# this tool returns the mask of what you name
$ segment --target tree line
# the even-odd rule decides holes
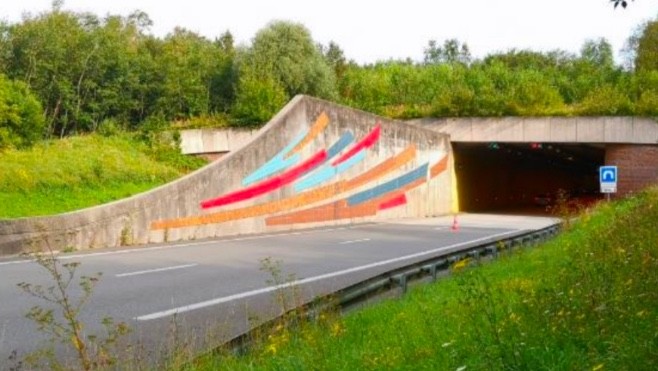
[[[392,60],[362,65],[348,59],[337,43],[317,44],[306,27],[298,23],[275,21],[258,31],[249,45],[236,45],[229,30],[213,40],[183,28],[176,28],[163,38],[148,33],[152,22],[146,13],[138,11],[126,16],[110,15],[102,17],[92,14],[63,10],[60,2],[55,2],[51,10],[35,15],[27,15],[18,23],[0,23],[0,148],[26,146],[39,139],[106,130],[155,130],[169,127],[171,122],[190,120],[204,121],[219,125],[247,126],[265,122],[295,94],[308,94],[394,118],[404,119],[426,116],[579,115],[637,115],[658,116],[658,21],[647,22],[630,36],[626,52],[629,62],[625,67],[614,64],[612,46],[604,39],[586,41],[578,55],[563,51],[539,52],[528,50],[510,50],[474,60],[467,45],[457,40],[429,41],[422,61]]]

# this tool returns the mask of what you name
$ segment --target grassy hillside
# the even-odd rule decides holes
[[[303,323],[295,331],[278,326],[246,355],[238,356],[228,353],[206,357],[184,368],[198,370],[244,370],[248,369],[279,370],[331,369],[336,370],[380,369],[437,370],[658,370],[658,212],[658,188],[647,193],[615,204],[600,205],[595,212],[583,215],[580,222],[558,238],[539,248],[509,254],[496,262],[471,269],[458,262],[452,276],[435,284],[418,287],[401,300],[389,301],[343,317],[322,315],[317,323]]]
[[[10,218],[61,213],[100,204],[119,199],[144,191],[172,180],[204,164],[203,160],[185,157],[169,146],[161,144],[148,145],[127,135],[107,137],[96,135],[89,135],[50,141],[40,143],[29,150],[0,152],[0,218]]]

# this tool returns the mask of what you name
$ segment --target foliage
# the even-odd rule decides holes
[[[39,350],[26,356],[26,364],[33,368],[68,369],[72,366],[67,361],[61,361],[57,355],[56,344],[61,344],[76,353],[77,369],[88,370],[106,368],[117,364],[119,360],[116,351],[117,341],[131,331],[125,323],[115,323],[111,317],[104,317],[101,323],[106,334],[102,336],[89,334],[80,318],[83,311],[101,277],[101,273],[85,276],[76,277],[76,272],[80,266],[78,262],[61,263],[52,251],[35,254],[35,262],[45,270],[52,281],[50,286],[23,282],[17,285],[22,291],[44,302],[46,306],[34,305],[25,316],[36,323],[39,332],[49,337],[50,347]],[[74,294],[76,282],[81,294]]]
[[[44,121],[41,112],[41,106],[37,99],[30,92],[25,85],[19,82],[8,80],[4,75],[0,74],[0,150],[10,147],[22,148],[30,145],[43,137]]]
[[[453,276],[432,285],[419,286],[402,299],[389,301],[347,315],[343,318],[321,316],[315,325],[287,331],[281,329],[280,335],[267,338],[244,355],[228,354],[205,357],[186,369],[208,370],[212,369],[241,370],[333,369],[496,370],[589,369],[655,369],[658,365],[656,354],[658,315],[658,292],[654,289],[658,283],[658,188],[618,203],[601,205],[594,211],[588,211],[565,233],[541,247],[522,251],[500,251],[501,258],[494,263],[468,267],[470,261],[460,261],[453,266]]]
[[[637,46],[635,60],[635,67],[637,71],[658,71],[658,20],[654,20],[649,22],[648,22],[641,28],[641,32],[637,39]]]
[[[271,22],[266,28],[259,30],[254,38],[248,57],[255,68],[259,70],[279,83],[289,97],[299,94],[307,94],[323,98],[331,98],[335,96],[335,76],[332,70],[313,41],[307,28],[300,24],[282,21]]]

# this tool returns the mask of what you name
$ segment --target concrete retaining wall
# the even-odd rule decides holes
[[[429,118],[409,121],[413,123],[443,133],[450,134],[452,142],[533,142],[556,143],[613,143],[658,144],[658,124],[653,119],[637,117],[501,117],[497,118]]]
[[[259,130],[252,130],[227,128],[225,129],[197,129],[183,130],[180,132],[181,136],[181,150],[183,154],[199,155],[200,154],[222,154],[234,151],[246,145],[258,134]]]
[[[143,244],[294,229],[304,227],[350,223],[396,217],[421,217],[448,213],[452,204],[450,143],[446,135],[396,122],[308,97],[298,95],[280,112],[245,146],[226,155],[222,159],[176,181],[140,195],[108,204],[55,216],[0,221],[0,254],[5,255],[44,249],[47,245],[56,250],[72,247],[78,249]],[[364,159],[328,183],[336,186],[316,188],[333,192],[320,200],[316,190],[313,197],[305,195],[315,190],[299,192],[291,185],[276,188],[257,198],[245,182],[247,176],[263,166],[285,147],[290,145],[299,133],[309,129],[322,113],[326,113],[330,121],[307,145],[299,148],[298,154],[304,161],[323,148],[329,148],[349,130],[353,134],[355,143],[375,130],[377,121],[381,123],[379,139],[366,149]],[[207,210],[200,207],[200,202],[233,192],[252,197],[217,208]],[[405,161],[390,162],[411,146],[414,154]],[[366,203],[351,206],[352,197],[368,198]],[[369,197],[385,189],[388,199]],[[406,181],[419,171],[425,171],[410,184]],[[259,207],[267,213],[252,216]]]

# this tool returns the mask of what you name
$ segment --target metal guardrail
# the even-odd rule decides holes
[[[437,280],[439,274],[449,271],[453,264],[466,258],[479,259],[488,257],[497,258],[501,250],[511,250],[525,246],[533,246],[552,238],[559,232],[561,225],[555,224],[543,229],[523,233],[500,239],[496,239],[464,248],[457,251],[452,251],[391,270],[357,283],[302,306],[304,317],[314,317],[328,307],[337,306],[344,311],[348,308],[364,302],[372,297],[396,290],[403,294],[407,292],[410,283],[429,277],[433,281]],[[275,326],[278,317],[264,323],[229,341],[222,346],[237,352],[241,352],[247,349],[253,338],[251,335],[255,332]]]
[[[534,246],[555,236],[561,227],[558,223],[549,227],[540,230],[532,231],[518,235],[465,248],[457,251],[439,255],[423,261],[407,265],[381,274],[338,291],[334,295],[341,307],[345,308],[367,299],[373,295],[397,288],[403,294],[407,292],[409,283],[428,277],[434,282],[438,277],[440,273],[448,271],[453,264],[467,258],[478,259],[486,257],[497,258],[501,250],[508,250],[524,246]]]

